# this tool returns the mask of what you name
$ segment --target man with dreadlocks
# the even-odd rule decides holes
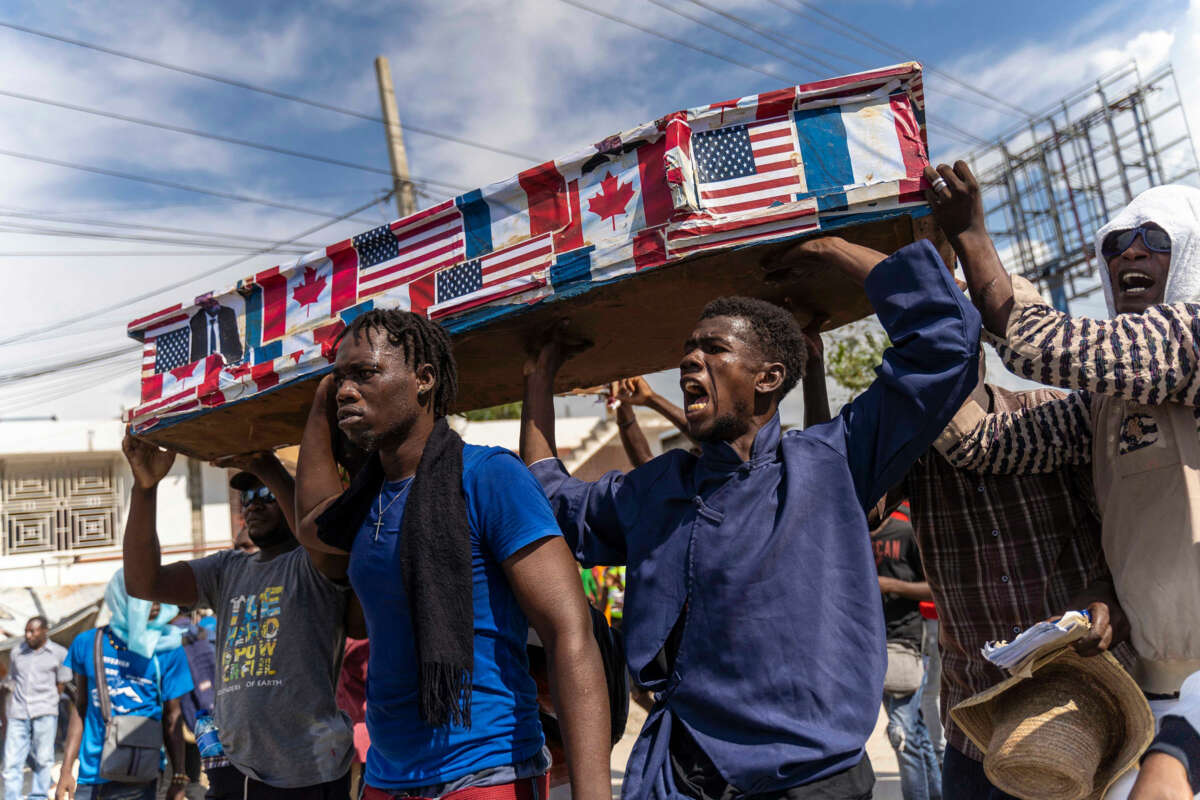
[[[297,499],[301,538],[306,545],[349,555],[349,578],[363,605],[370,642],[366,721],[371,740],[364,776],[367,800],[417,796],[435,799],[453,792],[455,800],[545,800],[548,763],[525,648],[530,623],[546,648],[552,692],[566,746],[573,796],[579,800],[608,800],[610,793],[608,758],[609,714],[605,679],[577,569],[537,482],[509,450],[465,445],[444,419],[455,403],[457,374],[447,333],[422,316],[398,310],[372,310],[356,318],[338,340],[334,371],[319,384],[303,436],[298,469]],[[368,457],[344,493],[335,462],[339,430]]]
[[[762,300],[723,297],[709,304],[685,343],[679,369],[689,436],[702,444],[701,456],[674,449],[625,475],[613,472],[592,483],[571,478],[554,455],[552,391],[556,372],[570,350],[560,330],[527,365],[521,453],[543,486],[568,541],[583,565],[627,565],[624,628],[629,669],[636,682],[658,695],[626,769],[625,800],[870,798],[875,777],[863,749],[876,721],[885,668],[884,624],[865,513],[928,446],[974,387],[980,320],[931,245],[921,240],[890,257],[832,238],[799,244],[790,260],[836,265],[864,287],[892,343],[871,387],[826,424],[781,433],[778,404],[802,376],[807,345],[793,315]]]

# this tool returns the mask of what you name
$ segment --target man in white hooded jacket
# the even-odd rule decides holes
[[[1074,318],[1047,305],[1028,280],[1006,274],[985,228],[979,188],[966,163],[927,171],[934,188],[928,193],[935,215],[961,260],[972,297],[983,318],[985,333],[1010,371],[1028,379],[1075,390],[1066,397],[1015,412],[990,414],[968,401],[935,444],[953,466],[980,472],[1027,473],[1050,471],[1068,464],[1091,463],[1098,504],[1103,516],[1102,544],[1138,657],[1132,671],[1159,719],[1176,705],[1184,678],[1200,669],[1200,265],[1200,190],[1178,186],[1155,187],[1142,193],[1096,234],[1096,249],[1111,319]],[[1116,786],[1107,797],[1124,797]]]

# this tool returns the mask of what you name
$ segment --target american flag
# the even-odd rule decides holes
[[[463,259],[463,229],[462,216],[452,199],[388,225],[384,225],[352,238],[351,242],[358,255],[358,297],[360,301],[395,286],[413,281]]]
[[[157,374],[176,369],[190,362],[190,328],[185,326],[159,335],[152,341],[155,351],[153,372]]]
[[[769,207],[778,202],[788,202],[806,189],[793,156],[797,149],[791,114],[776,119],[728,126],[692,134],[691,141],[697,172],[702,207],[716,214],[729,214]]]
[[[551,234],[524,241],[518,245],[477,258],[438,272],[436,276],[435,303],[429,309],[429,317],[435,318],[466,310],[494,300],[546,285],[548,277],[543,270],[548,270],[552,257]]]

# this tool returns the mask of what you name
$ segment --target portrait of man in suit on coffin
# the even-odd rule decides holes
[[[243,357],[243,345],[239,334],[236,311],[232,308],[222,305],[213,298],[205,298],[199,301],[200,309],[190,319],[190,355],[191,361],[201,360],[214,353],[220,353],[224,358],[226,364],[233,364],[241,361]]]

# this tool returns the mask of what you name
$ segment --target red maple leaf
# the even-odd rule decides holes
[[[193,376],[196,368],[200,362],[199,361],[173,369],[169,371],[176,381],[183,381]]]
[[[613,229],[615,232],[615,216],[626,213],[626,208],[634,194],[632,181],[623,184],[609,171],[601,182],[601,192],[588,200],[589,211],[598,215],[601,219],[612,218]]]
[[[312,267],[305,267],[304,281],[293,289],[292,297],[301,307],[306,309],[306,318],[312,311],[307,307],[317,302],[327,282],[325,277],[319,274],[319,270]]]

